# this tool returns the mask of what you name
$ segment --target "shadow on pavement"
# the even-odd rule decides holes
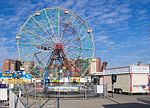
[[[140,97],[142,98],[137,98],[138,101],[144,102],[150,104],[150,97]]]
[[[103,105],[104,108],[150,108],[150,105],[139,103],[122,103],[120,104],[115,104]]]

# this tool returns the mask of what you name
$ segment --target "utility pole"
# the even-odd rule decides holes
[[[114,82],[112,82],[112,99],[114,95]]]
[[[60,73],[62,73],[62,68],[60,69],[59,67],[59,90],[57,98],[57,108],[60,108]]]
[[[26,85],[26,108],[28,108],[28,87]]]
[[[114,83],[115,83],[117,79],[117,75],[116,74],[112,74],[111,78],[112,82],[112,99],[114,95]]]

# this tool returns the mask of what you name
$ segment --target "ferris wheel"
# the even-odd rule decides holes
[[[18,49],[19,57],[21,61],[31,61],[35,64],[33,68],[39,67],[43,67],[45,68],[44,77],[51,77],[51,80],[58,79],[58,70],[60,70],[59,73],[61,73],[61,77],[72,76],[74,76],[71,74],[76,72],[79,73],[77,76],[84,76],[86,73],[90,64],[91,58],[93,58],[95,49],[94,44],[92,33],[92,31],[83,19],[81,19],[78,15],[73,12],[72,11],[61,8],[46,8],[36,12],[28,18],[21,28],[17,36],[16,35]]]

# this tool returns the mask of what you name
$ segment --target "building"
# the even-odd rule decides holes
[[[3,62],[2,69],[2,73],[6,72],[4,71],[8,71],[12,72],[16,71],[16,60],[9,59],[5,59]]]
[[[23,64],[24,70],[25,72],[33,74],[34,72],[34,62],[32,61],[25,61]]]
[[[115,75],[116,75],[116,82],[114,82],[114,87],[113,91],[119,93],[125,92],[128,93],[149,93],[149,88],[148,86],[149,82],[148,78],[149,72],[149,66],[145,65],[130,65],[128,66],[118,67],[105,69],[103,72],[104,80],[104,84],[107,85],[108,89],[108,91],[112,91],[112,83],[113,85],[112,79],[113,81],[112,76]]]

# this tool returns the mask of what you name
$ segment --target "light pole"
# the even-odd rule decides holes
[[[57,97],[57,108],[60,108],[60,74],[64,71],[61,69],[59,69],[59,95]]]
[[[28,84],[25,89],[26,89],[26,108],[28,108],[28,101],[29,103],[28,98],[28,88],[29,90]]]

